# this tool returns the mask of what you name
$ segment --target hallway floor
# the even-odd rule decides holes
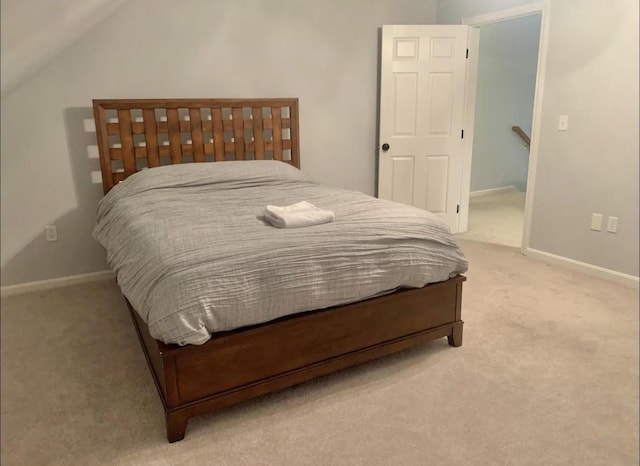
[[[525,193],[514,190],[470,198],[469,212],[468,231],[454,236],[460,239],[466,239],[520,248],[522,241],[522,233],[524,218]]]

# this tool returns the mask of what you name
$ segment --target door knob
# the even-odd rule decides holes
[[[390,146],[388,143],[384,143],[382,146],[382,150],[385,152],[389,150]]]

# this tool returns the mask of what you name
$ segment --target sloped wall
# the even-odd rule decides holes
[[[2,99],[1,180],[1,216],[2,286],[106,269],[103,251],[91,237],[96,204],[101,196],[101,186],[90,183],[90,171],[99,170],[98,160],[87,157],[87,147],[96,139],[93,133],[84,133],[82,119],[91,117],[91,98],[214,97],[300,97],[301,167],[321,182],[374,194],[378,45],[378,28],[384,24],[435,23],[435,1],[413,0],[336,0],[317,2],[254,0],[227,1],[175,0],[132,0],[60,55],[55,60]],[[57,224],[59,239],[55,244],[44,241],[44,225]]]
[[[1,91],[3,96],[13,90],[43,66],[53,59],[62,51],[120,8],[127,0],[4,0],[0,3],[1,15],[0,42],[2,53]]]

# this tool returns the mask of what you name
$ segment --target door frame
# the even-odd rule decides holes
[[[521,249],[521,253],[525,255],[530,242],[530,230],[532,218],[539,144],[540,130],[542,118],[542,111],[544,84],[546,72],[549,26],[549,0],[544,0],[537,2],[492,12],[462,19],[461,24],[478,27],[479,26],[537,14],[541,14],[541,20],[537,68],[532,121],[532,129],[527,179],[527,188],[525,198],[525,207]],[[460,214],[465,216],[464,223],[468,221],[468,198]],[[465,168],[470,172],[471,159],[468,159],[469,166]]]

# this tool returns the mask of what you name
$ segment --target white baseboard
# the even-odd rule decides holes
[[[640,289],[640,278],[630,275],[560,256],[531,248],[525,248],[525,255],[532,258],[537,259],[553,264],[561,265],[574,270],[593,276],[618,283],[636,289]],[[46,280],[30,282],[21,284],[5,286],[0,287],[0,296],[3,297],[31,292],[51,289],[78,284],[104,280],[115,278],[113,272],[109,270],[101,271]]]
[[[115,277],[111,270],[102,271],[64,277],[46,280],[37,281],[0,287],[0,296],[3,297],[37,291],[52,289],[72,285],[109,279]]]
[[[593,276],[634,288],[635,289],[640,289],[640,279],[637,277],[601,267],[560,256],[530,248],[525,248],[525,255],[532,258],[538,259],[551,264],[556,264]]]
[[[518,191],[515,186],[506,186],[502,187],[494,188],[489,189],[473,191],[470,192],[470,198],[484,196],[488,195],[501,193],[505,192]]]

